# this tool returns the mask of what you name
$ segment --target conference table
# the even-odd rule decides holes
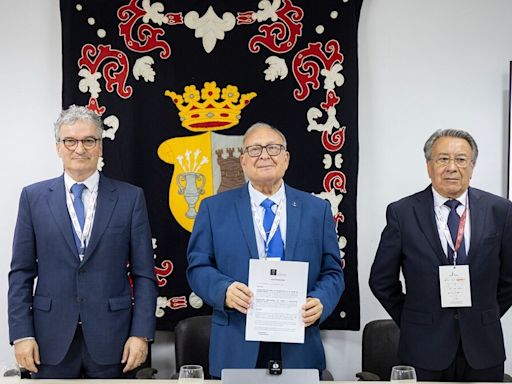
[[[76,380],[67,380],[44,379],[32,381],[35,384],[94,384],[102,381],[113,384],[177,384],[179,380],[169,379],[164,380],[160,379],[151,379],[143,380],[135,379],[127,380],[129,379],[115,380],[84,380],[80,379]],[[358,381],[321,381],[321,383],[340,384],[361,384],[364,382]],[[220,384],[221,380],[204,380],[204,384]],[[0,377],[0,384],[11,384],[14,382]],[[366,381],[365,384],[382,384],[382,381]],[[20,381],[24,384],[29,384],[30,383],[29,379],[23,379]],[[441,383],[429,382],[427,384],[441,384]],[[459,383],[442,383],[443,384],[461,384]]]
[[[177,384],[179,380],[169,379],[164,380],[160,379],[151,379],[143,380],[139,379],[103,380],[87,380],[79,379],[75,380],[65,379],[44,379],[38,380],[22,379],[17,381],[23,384],[28,384],[32,383],[37,384],[94,384],[102,381],[113,384]],[[341,384],[361,384],[361,382],[353,381],[323,381],[320,383]],[[10,384],[17,382],[5,378],[0,377],[0,384]],[[220,384],[221,380],[204,380],[204,384]],[[367,381],[366,384],[381,384],[384,382],[373,382]],[[431,382],[430,384],[435,384]]]

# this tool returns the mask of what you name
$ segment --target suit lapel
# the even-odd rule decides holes
[[[285,260],[293,260],[293,256],[295,255],[295,250],[299,233],[299,226],[302,209],[302,202],[292,188],[288,187],[285,183],[286,197],[286,237],[285,256]]]
[[[470,242],[470,246],[469,251],[467,255],[467,262],[468,264],[474,254],[477,254],[481,241],[482,234],[484,231],[484,226],[486,215],[486,207],[482,204],[481,199],[481,195],[475,190],[469,187],[468,191],[468,195],[470,214],[471,231]]]
[[[448,264],[448,260],[443,250],[439,236],[439,234],[435,217],[433,197],[431,187],[430,185],[422,192],[417,195],[418,203],[414,207],[417,221],[420,228],[433,250],[435,254],[441,263],[442,264]]]
[[[93,227],[89,243],[86,248],[83,262],[87,261],[88,259],[94,251],[105,231],[112,215],[118,199],[118,194],[116,188],[113,184],[110,179],[100,175],[96,208]]]
[[[76,257],[79,260],[77,249],[73,235],[73,231],[66,203],[66,194],[63,175],[62,177],[56,179],[54,184],[50,186],[47,200],[49,209],[67,244],[72,252]]]
[[[248,186],[246,183],[245,186],[240,189],[240,193],[238,198],[236,201],[236,208],[240,226],[250,253],[250,257],[254,259],[258,259],[259,258],[258,254],[254,228],[252,211],[251,206],[250,198],[248,190]]]

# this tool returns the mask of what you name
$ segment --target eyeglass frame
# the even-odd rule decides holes
[[[71,151],[75,151],[77,147],[80,142],[85,150],[91,150],[95,148],[97,144],[96,145],[97,142],[103,140],[100,138],[90,137],[86,137],[88,138],[82,139],[68,138],[60,139],[56,142],[62,142],[65,148]],[[90,141],[94,140],[94,145],[93,143],[91,147],[86,146],[86,141],[92,142]],[[66,144],[67,141],[75,141],[75,144],[71,146],[71,147]]]
[[[286,147],[282,144],[271,143],[264,146],[258,144],[246,146],[243,153],[247,153],[249,157],[253,157],[253,158],[261,156],[264,148],[268,155],[273,157],[275,156],[279,156],[284,149],[286,152]],[[268,147],[277,147],[279,148],[279,152],[275,154],[270,154],[267,148]],[[258,154],[251,155],[249,152],[250,148],[256,148],[259,146],[260,150]]]
[[[436,165],[441,167],[445,167],[449,165],[452,160],[456,166],[461,169],[464,169],[468,167],[473,161],[473,159],[459,156],[451,157],[447,155],[441,155],[434,159],[430,158]],[[459,164],[460,161],[464,162],[462,163],[464,164]]]

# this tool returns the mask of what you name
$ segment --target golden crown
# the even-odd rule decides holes
[[[204,87],[199,91],[195,85],[191,85],[185,86],[184,91],[181,95],[173,91],[166,90],[164,95],[171,98],[179,110],[179,115],[183,126],[189,130],[201,132],[227,129],[239,123],[241,116],[241,110],[246,107],[257,94],[254,92],[240,95],[236,86],[232,85],[228,85],[221,90],[217,85],[215,81],[204,83]]]

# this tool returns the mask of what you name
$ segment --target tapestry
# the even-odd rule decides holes
[[[189,287],[185,276],[187,243],[201,202],[204,198],[241,185],[245,182],[239,161],[242,134],[255,122],[267,122],[285,133],[291,158],[285,180],[289,185],[329,201],[338,234],[340,256],[344,270],[346,289],[335,311],[322,325],[325,329],[357,330],[360,326],[357,250],[356,204],[358,164],[358,85],[357,30],[362,0],[264,0],[258,1],[214,0],[161,1],[147,0],[61,0],[63,71],[63,108],[73,104],[87,106],[101,116],[105,127],[103,135],[103,155],[97,168],[106,175],[138,185],[144,189],[151,223],[156,273],[159,289],[156,314],[158,330],[173,330],[176,323],[183,318],[211,313],[211,309]]]

